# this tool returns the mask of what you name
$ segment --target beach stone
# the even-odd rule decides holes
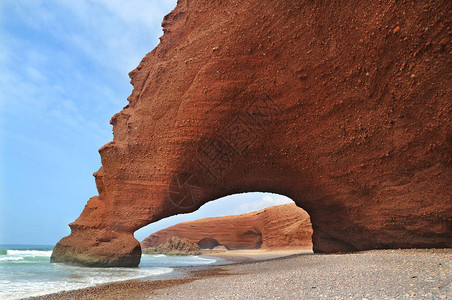
[[[141,248],[132,233],[148,224],[169,216],[194,211],[207,202],[234,193],[262,191],[286,195],[310,214],[313,230],[313,248],[315,252],[331,253],[380,248],[451,247],[452,202],[451,197],[452,86],[450,78],[450,44],[440,45],[448,37],[448,22],[451,18],[452,1],[431,0],[427,11],[422,1],[412,3],[368,1],[346,1],[339,6],[318,1],[210,1],[190,0],[181,2],[162,22],[164,34],[158,46],[146,55],[130,76],[133,90],[124,109],[112,118],[114,140],[100,149],[102,167],[94,174],[99,195],[89,200],[79,218],[70,224],[71,234],[60,241],[53,250],[52,261],[101,266],[135,266],[139,264]],[[403,30],[393,35],[394,19]],[[410,79],[410,74],[416,74],[416,80]]]

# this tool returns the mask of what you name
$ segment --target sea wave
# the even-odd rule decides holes
[[[42,248],[33,248],[23,249],[10,247],[10,249],[4,250],[0,257],[0,299],[16,299],[53,293],[68,290],[84,288],[104,283],[158,276],[164,274],[173,272],[175,267],[180,267],[204,265],[214,263],[215,259],[206,258],[197,256],[167,256],[162,254],[152,255],[143,255],[139,268],[90,268],[66,265],[64,264],[50,264],[50,257],[52,252],[50,247]]]
[[[166,268],[162,267],[154,268],[94,268],[74,267],[61,265],[59,269],[64,269],[71,274],[70,277],[63,277],[52,280],[39,279],[35,277],[33,280],[24,280],[9,281],[3,285],[0,280],[0,299],[16,299],[34,296],[39,296],[47,294],[83,288],[105,283],[136,279],[152,276],[156,276],[172,272],[173,268]],[[60,275],[64,275],[63,271]]]
[[[0,261],[17,261],[22,260],[25,258],[21,256],[8,256],[6,257],[0,257]]]
[[[218,260],[213,258],[208,258],[196,256],[195,257],[200,260],[202,264],[211,264],[216,262]]]
[[[30,250],[7,250],[6,255],[13,255],[32,256],[37,256],[50,257],[52,253],[52,251]]]
[[[0,255],[0,262],[8,263],[9,262],[33,262],[48,261],[53,251],[45,250],[46,251],[40,250],[22,250],[6,249],[3,254]]]
[[[166,257],[166,255],[162,254],[158,254],[154,255],[150,255],[153,257]]]

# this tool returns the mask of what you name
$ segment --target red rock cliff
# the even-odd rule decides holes
[[[53,250],[52,261],[95,266],[133,266],[139,264],[141,249],[132,232],[150,223],[171,215],[194,211],[206,202],[234,193],[255,191],[272,192],[288,196],[309,213],[313,227],[313,248],[315,252],[353,251],[377,248],[450,247],[452,242],[451,161],[452,136],[451,119],[451,37],[452,1],[317,1],[283,0],[261,1],[179,0],[176,9],[163,20],[164,33],[160,45],[147,55],[130,75],[134,87],[127,106],[112,118],[114,140],[99,150],[103,165],[95,175],[99,195],[90,199],[79,218],[71,224],[71,235],[62,239]]]
[[[226,246],[229,250],[238,249],[269,249],[293,247],[299,247],[312,249],[312,226],[308,215],[305,211],[293,204],[270,207],[259,211],[241,215],[228,216],[202,219],[194,221],[181,223],[156,232],[141,242],[142,249],[157,246],[166,241],[168,237],[175,236],[188,239],[192,242],[197,243],[203,248],[203,242],[208,249],[210,241],[212,247],[216,243]]]

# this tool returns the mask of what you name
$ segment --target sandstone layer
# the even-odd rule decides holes
[[[202,219],[194,221],[181,223],[156,232],[141,242],[141,247],[146,248],[158,246],[172,236],[177,236],[198,244],[202,248],[207,248],[211,249],[216,246],[221,245],[225,246],[228,250],[243,249],[270,249],[294,247],[301,248],[312,249],[312,226],[308,215],[305,211],[293,204],[270,207],[259,211],[241,215],[228,216]]]
[[[260,1],[180,0],[174,10],[164,18],[161,42],[130,74],[133,90],[127,106],[112,118],[114,140],[100,149],[102,167],[94,174],[99,195],[91,198],[78,219],[70,224],[71,234],[56,245],[51,261],[96,266],[135,266],[140,262],[141,247],[133,235],[137,229],[167,216],[194,211],[206,202],[235,193],[261,191],[287,195],[310,214],[313,230],[313,248],[315,252],[336,252],[383,248],[452,247],[451,155],[452,143],[451,112],[452,101],[451,58],[452,1],[316,1],[284,0]]]

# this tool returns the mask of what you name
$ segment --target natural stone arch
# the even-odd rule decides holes
[[[54,249],[52,261],[97,266],[131,266],[138,265],[141,249],[132,232],[150,223],[171,215],[195,210],[208,201],[233,193],[265,191],[286,195],[310,214],[314,231],[313,240],[315,252],[353,251],[377,248],[451,247],[451,211],[451,95],[448,56],[450,52],[445,20],[450,19],[451,1],[432,1],[427,12],[422,2],[407,5],[398,3],[383,4],[370,1],[346,1],[339,6],[318,1],[277,1],[199,1],[179,1],[177,8],[163,22],[165,33],[159,46],[146,56],[130,76],[134,89],[126,107],[112,118],[114,140],[99,150],[103,166],[95,175],[99,196],[91,198],[79,218],[71,224],[71,235],[61,240]],[[396,31],[394,20],[402,22]]]
[[[217,240],[212,238],[205,237],[203,238],[197,242],[198,246],[202,249],[212,249],[216,247],[221,245]]]

